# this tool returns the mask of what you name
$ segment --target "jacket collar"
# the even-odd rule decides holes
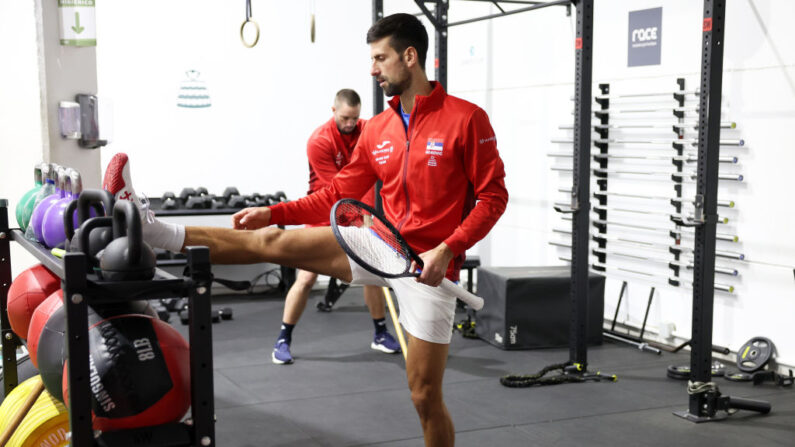
[[[424,108],[433,105],[441,104],[444,99],[447,95],[441,84],[436,81],[430,81],[432,88],[432,90],[428,96],[418,95],[415,98],[414,110],[419,110],[420,104]],[[400,95],[396,95],[390,99],[388,103],[392,109],[393,109],[400,114]]]

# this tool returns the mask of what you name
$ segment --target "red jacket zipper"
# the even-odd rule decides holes
[[[410,115],[408,128],[406,130],[406,149],[404,161],[402,180],[404,192],[406,199],[406,209],[404,217],[397,225],[397,230],[400,232],[404,223],[408,218],[410,210],[410,199],[407,184],[407,173],[410,149],[410,143],[412,132],[409,131],[414,129],[412,127],[413,120]],[[395,111],[400,115],[401,111]],[[415,115],[413,110],[411,115]],[[400,116],[401,121],[404,119]]]

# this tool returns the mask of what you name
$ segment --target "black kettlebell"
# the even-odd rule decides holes
[[[90,209],[94,209],[96,216],[105,216],[112,212],[114,199],[108,191],[99,189],[89,189],[83,191],[77,200],[69,204],[64,215],[64,223],[65,233],[70,242],[67,246],[67,251],[74,252],[81,251],[87,254],[90,260],[95,259],[97,253],[110,243],[113,238],[112,227],[108,225],[91,226],[92,228],[105,227],[105,228],[89,232],[89,243],[85,247],[81,246],[80,239],[81,228],[90,218]],[[72,220],[66,216],[72,216],[74,208],[77,208],[80,229],[74,230]],[[93,260],[92,264],[97,265]]]
[[[77,241],[77,248],[70,251],[80,251],[86,254],[90,267],[98,267],[102,252],[112,239],[113,234],[112,230],[113,222],[112,217],[103,216],[91,218],[84,222],[75,234],[73,242]],[[106,234],[108,240],[105,240]]]
[[[131,201],[121,200],[115,203],[113,210],[113,241],[105,248],[100,260],[101,277],[106,280],[116,281],[121,280],[147,280],[154,277],[156,266],[156,256],[151,247],[143,241],[140,213],[135,205]]]

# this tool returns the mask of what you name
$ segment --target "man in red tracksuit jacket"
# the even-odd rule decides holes
[[[351,154],[367,121],[360,119],[361,103],[359,95],[352,89],[343,89],[337,92],[332,108],[333,116],[313,132],[307,143],[307,155],[309,163],[309,195],[320,190],[327,186],[338,172],[350,162]],[[280,330],[271,355],[273,364],[292,364],[294,360],[291,351],[292,333],[306,306],[311,290],[319,274],[310,271],[298,269],[295,281],[287,293]],[[384,297],[379,287],[367,285],[364,288],[364,299],[372,317],[375,328],[375,334],[370,345],[372,349],[388,353],[400,352],[400,347],[397,341],[388,333],[385,321],[385,312]],[[372,206],[375,196],[373,185],[360,199]],[[329,226],[328,214],[325,221],[311,226]]]
[[[351,161],[323,190],[296,201],[240,211],[233,216],[233,228],[187,227],[144,218],[143,237],[151,245],[177,251],[192,245],[209,246],[212,263],[247,263],[272,262],[316,272],[357,284],[388,285],[394,288],[400,304],[400,320],[409,335],[406,369],[411,396],[421,422],[426,446],[454,446],[454,426],[442,397],[442,381],[447,358],[456,299],[437,287],[445,276],[455,281],[466,250],[487,234],[505,210],[508,198],[504,182],[504,167],[496,147],[496,139],[485,112],[475,105],[448,95],[439,84],[429,82],[423,69],[429,40],[421,21],[409,14],[395,14],[379,20],[367,33],[373,63],[370,71],[388,96],[393,96],[389,108],[369,121],[357,144]],[[383,279],[368,273],[345,254],[328,226],[283,231],[269,224],[323,223],[332,204],[340,198],[362,196],[377,178],[383,181],[382,196],[385,216],[394,223],[423,260],[425,266],[419,278]],[[119,186],[111,190],[116,196],[136,198],[130,182],[126,156],[118,153],[107,170]]]

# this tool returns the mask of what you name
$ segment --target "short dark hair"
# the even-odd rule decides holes
[[[339,104],[341,102],[345,103],[352,107],[358,106],[362,103],[360,97],[357,92],[351,89],[342,89],[336,93],[335,100],[335,104]]]
[[[398,13],[383,18],[376,22],[367,32],[367,44],[383,39],[390,36],[390,46],[401,54],[407,47],[414,47],[417,52],[421,68],[424,70],[428,47],[428,34],[422,22],[416,17],[410,14]]]

